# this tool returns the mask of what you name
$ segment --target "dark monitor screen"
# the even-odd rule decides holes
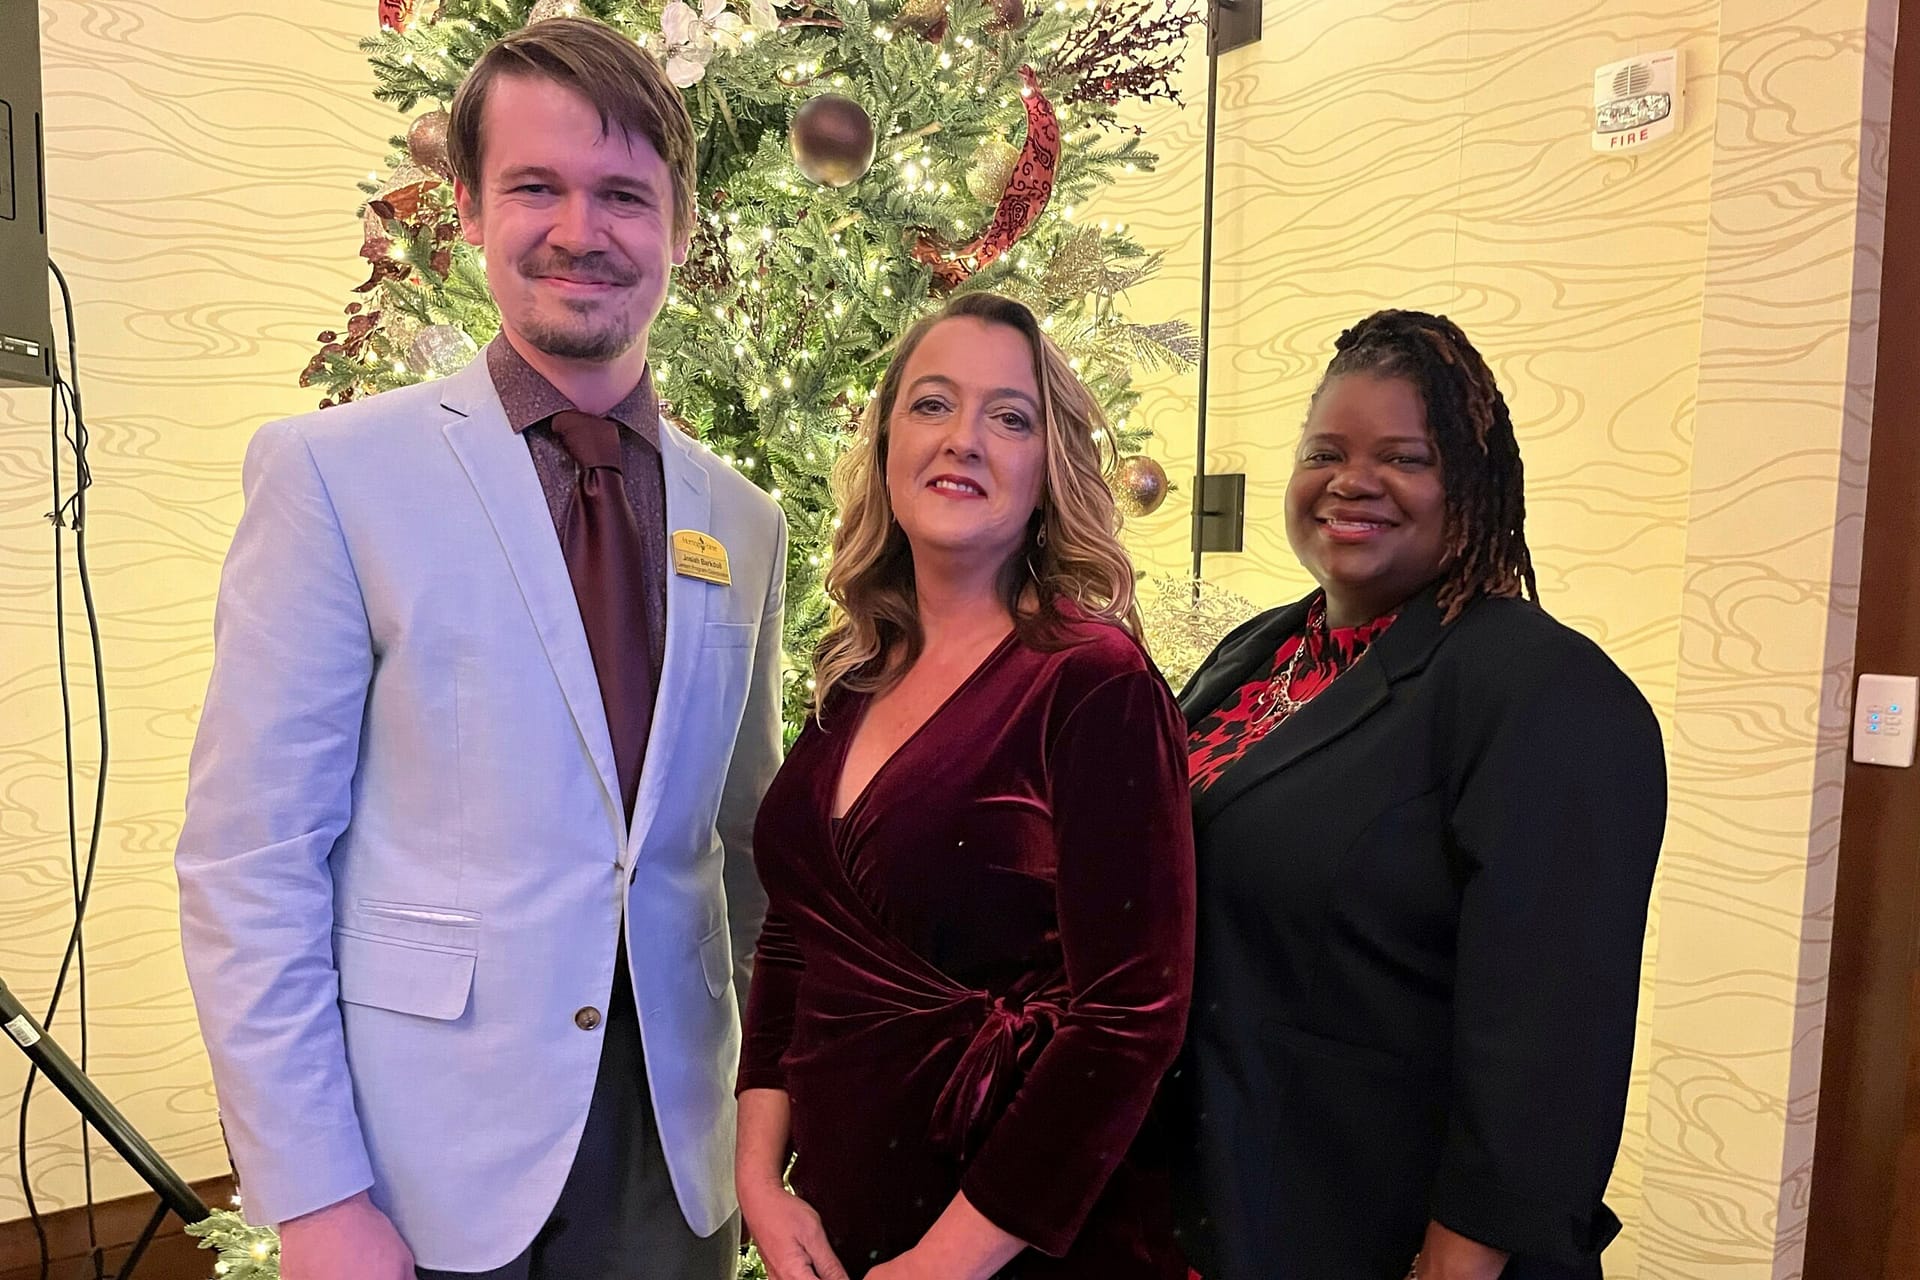
[[[0,0],[0,386],[47,386],[51,380],[51,311],[49,307],[45,208],[38,0]]]
[[[13,179],[14,155],[14,137],[12,123],[12,103],[0,97],[0,219],[13,220],[16,216],[16,188]]]

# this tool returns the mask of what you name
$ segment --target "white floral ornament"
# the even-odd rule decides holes
[[[738,47],[744,22],[739,15],[727,11],[727,0],[706,0],[698,13],[683,0],[673,0],[662,13],[662,31],[668,52],[667,77],[679,88],[687,88],[704,78],[707,66],[718,48],[734,49]]]

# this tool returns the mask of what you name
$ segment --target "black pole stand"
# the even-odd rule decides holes
[[[0,979],[0,1032],[10,1039],[157,1194],[161,1202],[120,1269],[119,1280],[127,1280],[169,1211],[186,1223],[193,1224],[206,1218],[210,1210],[190,1186],[151,1146],[57,1044],[46,1036],[43,1029]]]
[[[1203,531],[1206,508],[1208,402],[1211,328],[1216,145],[1218,118],[1218,72],[1222,0],[1212,0],[1207,23],[1208,82],[1203,189],[1202,252],[1200,298],[1195,484],[1191,508],[1192,529],[1190,534],[1194,599],[1198,602],[1203,571]]]
[[[1264,18],[1262,0],[1207,0],[1207,47],[1208,69],[1203,196],[1196,446],[1191,538],[1193,601],[1200,599],[1204,552],[1243,550],[1245,474],[1210,475],[1207,468],[1216,198],[1216,144],[1219,126],[1219,67],[1221,55],[1260,40]]]

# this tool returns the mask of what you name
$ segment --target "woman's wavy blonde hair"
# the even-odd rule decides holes
[[[1007,601],[1022,643],[1042,650],[1063,644],[1059,601],[1069,600],[1085,615],[1119,624],[1137,637],[1141,634],[1131,561],[1119,542],[1120,517],[1106,479],[1116,458],[1112,437],[1098,403],[1024,305],[992,293],[969,293],[919,321],[902,337],[863,418],[858,439],[835,467],[832,486],[842,514],[824,584],[834,612],[814,659],[814,706],[816,717],[837,688],[870,693],[886,689],[918,658],[923,645],[908,538],[894,518],[886,484],[890,422],[912,354],[933,328],[950,318],[969,317],[1010,328],[1027,338],[1041,401],[1046,466],[1041,503],[1021,549],[1011,557],[1003,573]]]

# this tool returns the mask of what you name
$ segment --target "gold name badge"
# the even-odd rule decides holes
[[[731,584],[727,550],[721,543],[707,534],[694,530],[680,530],[672,535],[672,556],[674,570],[677,574],[724,586]]]

